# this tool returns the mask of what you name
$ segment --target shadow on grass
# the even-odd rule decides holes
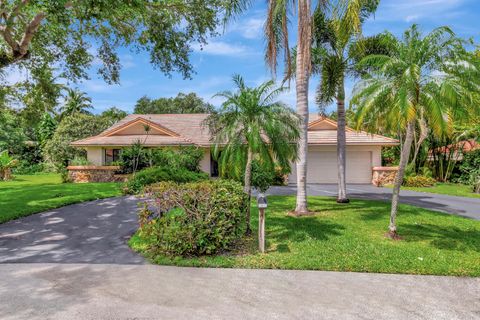
[[[301,242],[310,239],[322,241],[328,239],[333,236],[338,236],[343,235],[341,231],[345,229],[342,225],[327,221],[323,221],[316,217],[305,217],[301,218],[286,216],[282,217],[275,216],[268,218],[271,226],[267,231],[271,240],[281,242],[286,240],[294,242]],[[283,250],[280,247],[279,250]]]
[[[415,225],[417,224],[407,224],[401,226],[401,236],[408,242],[414,242],[429,241],[430,245],[438,249],[459,251],[463,252],[471,250],[478,252],[480,252],[480,230],[464,230],[453,226],[445,227],[429,224]]]

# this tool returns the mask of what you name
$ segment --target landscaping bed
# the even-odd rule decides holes
[[[285,215],[295,205],[295,198],[284,196],[270,196],[266,217],[266,228],[267,254],[258,253],[255,237],[246,238],[231,252],[218,255],[195,257],[171,257],[157,254],[153,255],[148,249],[151,239],[141,236],[138,232],[130,239],[129,244],[134,250],[143,254],[154,263],[168,265],[206,267],[262,268],[395,273],[468,276],[480,276],[480,222],[452,215],[444,214],[406,205],[401,205],[398,220],[398,231],[403,240],[395,241],[385,238],[389,218],[390,204],[376,201],[354,200],[349,204],[338,205],[332,197],[309,197],[309,210],[320,212],[316,216],[298,218]],[[256,237],[258,212],[253,204],[252,209],[252,227]]]
[[[60,174],[39,174],[37,175],[15,175],[14,180],[0,182],[0,223],[15,219],[35,213],[44,211],[75,203],[122,195],[119,183],[87,183],[83,184],[67,183],[62,183]]]

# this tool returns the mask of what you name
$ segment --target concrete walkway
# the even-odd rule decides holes
[[[137,229],[137,199],[133,197],[117,197],[71,205],[8,222],[0,225],[0,263],[14,262],[21,263],[95,263],[139,264],[144,263],[144,259],[132,251],[128,246],[126,242]]]
[[[401,190],[400,202],[428,209],[462,216],[478,220],[480,220],[480,198],[470,198],[428,193],[418,192],[406,190]],[[388,188],[380,188],[370,185],[348,185],[347,190],[349,198],[354,199],[360,199],[390,201],[391,199],[392,189]],[[309,184],[307,190],[307,195],[337,196],[337,184]],[[296,195],[296,186],[286,186],[284,187],[273,187],[268,190],[267,194],[276,195]]]
[[[480,278],[463,278],[304,271],[221,269],[179,268],[148,265],[22,264],[2,264],[0,268],[0,314],[2,319],[236,319],[455,319],[480,319]]]

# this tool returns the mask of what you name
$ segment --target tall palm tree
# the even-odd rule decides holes
[[[312,52],[312,60],[314,71],[321,75],[321,80],[317,88],[316,101],[322,109],[336,99],[337,109],[337,153],[338,175],[338,186],[337,203],[349,203],[346,188],[346,134],[345,129],[346,125],[345,104],[345,78],[356,74],[355,63],[358,59],[358,55],[365,50],[359,50],[362,44],[370,44],[370,41],[361,41],[361,27],[364,20],[376,10],[380,0],[334,0],[325,8],[316,8],[314,15],[313,37],[315,48]]]
[[[439,27],[423,37],[417,26],[413,25],[404,34],[401,40],[388,36],[394,49],[390,55],[369,55],[359,63],[366,71],[366,77],[355,86],[352,102],[356,109],[356,119],[358,126],[363,124],[367,129],[374,130],[380,128],[401,132],[402,136],[401,154],[399,168],[393,190],[388,237],[397,238],[396,220],[400,190],[410,155],[415,132],[415,126],[418,119],[424,118],[432,132],[439,136],[453,129],[451,119],[463,114],[476,114],[480,113],[478,96],[480,77],[480,70],[477,58],[465,51],[462,43],[448,27]]]
[[[296,164],[297,168],[297,192],[295,212],[300,215],[308,213],[306,193],[307,183],[307,162],[308,144],[307,140],[308,118],[308,88],[311,71],[311,55],[312,23],[311,0],[287,0],[281,1],[269,0],[267,20],[265,26],[265,32],[267,41],[266,58],[268,64],[274,73],[276,72],[277,58],[282,52],[286,62],[286,79],[290,78],[292,74],[292,62],[289,43],[289,12],[296,12],[297,28],[297,45],[295,66],[296,92],[296,110],[301,119],[299,146],[298,159]],[[321,6],[327,0],[322,0],[318,2]],[[297,7],[295,11],[295,3]]]
[[[91,114],[87,109],[93,109],[91,98],[87,96],[85,92],[75,89],[67,88],[67,94],[65,97],[65,102],[63,106],[59,108],[61,118],[70,115],[77,113]]]
[[[297,142],[300,136],[299,126],[300,122],[299,117],[283,103],[276,101],[277,96],[285,91],[283,87],[275,87],[275,81],[268,81],[255,88],[247,87],[242,77],[235,75],[232,80],[237,88],[235,92],[223,92],[216,95],[226,99],[220,111],[209,116],[206,121],[214,143],[214,155],[218,156],[220,151],[219,163],[221,171],[227,168],[239,171],[244,169],[244,192],[251,196],[251,183],[252,163],[255,158],[267,167],[273,168],[276,162],[282,167],[288,167],[292,161],[296,160],[298,147]],[[250,233],[250,210],[248,206],[246,218],[247,224],[247,233]]]

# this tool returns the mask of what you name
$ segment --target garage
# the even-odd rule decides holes
[[[309,151],[307,159],[308,163],[307,170],[307,183],[337,183],[338,179],[337,162],[337,155],[336,151]],[[372,179],[372,151],[347,151],[346,154],[347,158],[346,165],[346,173],[347,183],[366,184],[370,184]],[[292,165],[292,173],[289,177],[289,183],[296,183],[296,166]]]

